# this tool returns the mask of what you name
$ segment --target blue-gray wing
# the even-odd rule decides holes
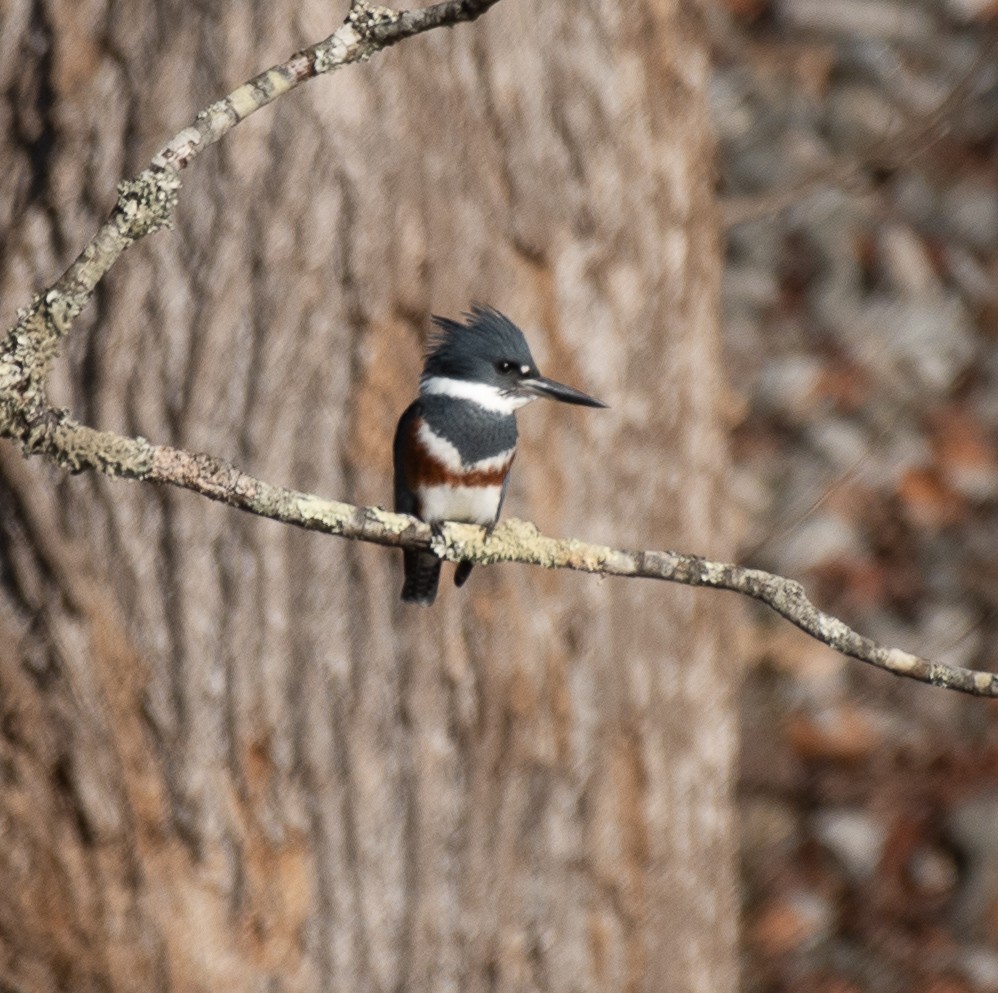
[[[410,473],[406,470],[414,464],[415,448],[415,435],[421,419],[421,405],[418,399],[401,415],[393,443],[394,503],[396,512],[418,516],[418,499],[410,484]],[[433,603],[437,593],[441,564],[441,560],[432,552],[409,549],[403,549],[404,581],[400,598],[405,602],[428,606]]]
[[[406,466],[413,453],[414,436],[420,416],[420,401],[416,400],[402,414],[397,427],[393,444],[394,489],[394,508],[396,512],[417,515],[417,498],[407,482]]]

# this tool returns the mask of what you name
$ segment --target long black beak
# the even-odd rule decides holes
[[[533,378],[521,380],[518,385],[523,390],[541,397],[545,397],[568,403],[596,408],[606,408],[608,405],[597,399],[571,387],[542,376],[538,376]]]

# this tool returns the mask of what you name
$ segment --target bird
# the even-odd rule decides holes
[[[393,443],[394,501],[396,512],[411,515],[437,528],[445,520],[483,525],[490,531],[498,521],[507,490],[518,439],[515,411],[535,399],[544,398],[595,408],[606,408],[605,402],[541,375],[522,331],[506,316],[490,307],[473,304],[462,322],[432,315],[436,331],[425,356],[418,397],[400,416]],[[430,550],[404,549],[404,582],[400,598],[405,602],[429,607],[436,599],[442,560]],[[463,586],[472,570],[472,562],[461,560],[454,571],[455,586]]]

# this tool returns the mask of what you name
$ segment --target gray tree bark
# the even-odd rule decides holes
[[[478,569],[464,591],[446,586],[430,612],[399,605],[400,564],[382,548],[338,542],[237,514],[192,495],[26,464],[6,443],[0,452],[0,990],[607,990],[734,991],[736,902],[731,780],[736,741],[732,629],[724,602],[703,592],[511,567]],[[426,36],[297,91],[239,127],[187,172],[175,231],[146,240],[125,255],[74,332],[58,373],[57,398],[89,424],[225,456],[260,477],[355,502],[388,504],[393,423],[414,393],[430,311],[456,316],[473,298],[500,307],[525,327],[542,370],[608,400],[607,413],[536,404],[520,415],[523,440],[506,509],[553,532],[635,547],[674,547],[729,557],[717,304],[719,256],[705,100],[708,54],[695,9],[687,2],[506,3],[473,25]],[[0,306],[3,323],[74,256],[113,201],[115,182],[140,170],[159,143],[247,76],[336,28],[326,1],[193,5],[176,0],[10,0],[0,14],[0,132]]]

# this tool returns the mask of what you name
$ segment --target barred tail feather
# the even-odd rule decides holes
[[[405,577],[401,595],[402,601],[427,606],[433,603],[437,593],[441,565],[441,561],[435,554],[414,550],[404,550],[404,569]]]

